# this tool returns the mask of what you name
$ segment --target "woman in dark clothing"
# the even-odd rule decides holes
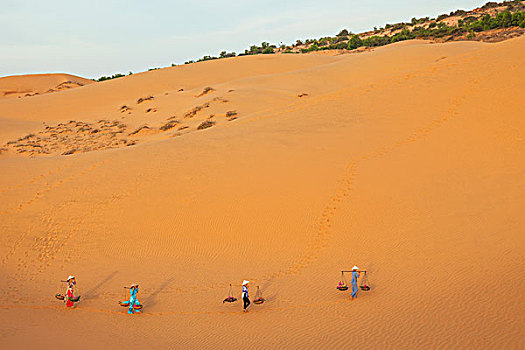
[[[242,297],[244,306],[243,307],[243,311],[246,312],[247,312],[247,308],[250,304],[249,296],[248,293],[249,281],[245,280],[244,280],[242,284]]]

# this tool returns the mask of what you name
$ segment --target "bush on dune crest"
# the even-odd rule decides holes
[[[363,46],[363,42],[359,36],[357,35],[353,35],[348,44],[348,50],[351,50],[356,49],[359,47]]]
[[[92,79],[99,82],[100,82],[104,81],[118,78],[126,76],[126,75],[118,73],[117,73],[110,76],[102,76],[97,79]],[[132,75],[134,73],[130,72],[129,73],[128,75]]]

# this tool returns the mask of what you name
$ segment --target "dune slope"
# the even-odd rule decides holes
[[[94,83],[94,81],[69,74],[34,74],[32,75],[21,75],[4,77],[0,78],[0,98],[26,97],[60,91],[82,86]]]
[[[343,347],[446,348],[522,348],[523,298],[525,178],[525,91],[522,87],[525,65],[518,63],[525,52],[525,37],[495,44],[406,42],[355,55],[279,55],[235,58],[149,72],[53,94],[1,101],[0,139],[7,149],[0,159],[0,329],[2,348],[54,347],[66,337],[80,349],[94,346],[140,348],[339,348]],[[356,301],[335,289],[340,271],[355,265],[368,269],[372,290],[360,293]],[[252,280],[251,297],[259,285],[267,301],[243,315],[240,303],[222,304],[230,283],[238,284],[244,279]],[[73,311],[53,298],[67,274],[76,274],[83,299]],[[118,304],[125,284],[140,283],[144,314],[129,316]],[[48,153],[15,150],[47,147]],[[107,129],[97,125],[102,119],[109,123]],[[124,139],[134,144],[112,144]],[[62,156],[74,144],[76,151]],[[171,120],[175,126],[162,130]]]

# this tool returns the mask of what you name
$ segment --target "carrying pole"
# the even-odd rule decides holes
[[[342,273],[354,272],[354,270],[341,270]],[[355,270],[358,272],[367,272],[367,270]]]

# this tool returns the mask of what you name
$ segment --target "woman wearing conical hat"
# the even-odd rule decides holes
[[[66,280],[67,286],[65,301],[66,301],[66,307],[71,308],[69,307],[74,307],[74,303],[72,300],[74,297],[74,291],[73,289],[76,284],[76,280],[74,276],[70,275]]]
[[[351,279],[352,290],[351,297],[353,301],[356,297],[357,299],[358,285],[358,280],[360,276],[359,268],[356,266],[355,266],[352,268]]]
[[[242,284],[242,291],[243,307],[243,311],[246,312],[248,311],[247,308],[250,304],[251,303],[249,299],[248,290],[249,286],[249,282],[250,281],[244,280]]]
[[[133,307],[136,305],[140,305],[140,303],[137,296],[139,291],[138,284],[132,284],[130,287],[130,291],[129,308],[128,312],[129,314],[133,314],[135,312],[140,312]]]

